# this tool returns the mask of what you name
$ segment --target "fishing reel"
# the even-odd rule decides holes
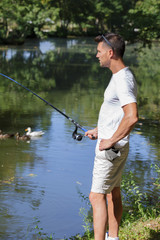
[[[73,139],[78,140],[76,141],[81,141],[83,137],[81,134],[77,133],[78,128],[77,125],[73,133],[72,134]]]

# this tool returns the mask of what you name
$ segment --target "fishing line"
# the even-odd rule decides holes
[[[4,77],[9,79],[10,80],[14,82],[25,89],[30,92],[37,97],[53,108],[65,117],[75,125],[76,127],[72,135],[73,138],[79,141],[81,141],[83,137],[82,135],[77,133],[78,128],[80,128],[82,131],[87,132],[87,130],[82,126],[78,123],[76,122],[71,118],[57,108],[47,101],[31,90],[20,83],[13,79],[8,76],[1,73],[0,74],[0,75]]]

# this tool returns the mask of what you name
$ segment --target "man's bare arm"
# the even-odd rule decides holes
[[[116,143],[123,138],[129,134],[133,128],[135,124],[138,120],[138,115],[137,104],[135,103],[132,103],[128,104],[123,107],[124,115],[124,116],[118,128],[111,138],[109,139],[102,139],[100,143],[99,148],[101,151],[111,147],[115,145],[115,143]]]

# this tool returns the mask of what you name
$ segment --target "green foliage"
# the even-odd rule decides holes
[[[158,44],[156,44],[152,46],[152,50],[147,47],[138,52],[137,56],[137,60],[138,66],[136,66],[132,67],[133,70],[135,74],[137,82],[138,82],[138,101],[139,109],[143,117],[144,116],[145,116],[144,112],[148,112],[148,118],[153,119],[160,119],[159,105],[160,101],[160,69],[156,63],[160,62],[159,61],[160,55],[159,48]]]
[[[160,5],[160,0],[147,0],[143,1],[139,0],[138,1],[134,0],[129,1],[127,0],[102,0],[104,1],[96,0],[95,1],[89,0],[59,0],[55,1],[51,0],[29,0],[25,1],[15,0],[1,0],[0,5],[0,42],[11,43],[14,41],[17,43],[21,43],[28,37],[35,37],[42,38],[46,36],[54,36],[65,37],[69,35],[96,35],[100,32],[111,31],[119,32],[124,38],[130,42],[141,41],[144,45],[148,44],[150,45],[153,39],[158,39],[160,30],[160,17],[159,13]]]
[[[84,229],[85,233],[84,236],[88,238],[86,239],[91,239],[92,235],[93,237],[93,232],[91,231],[93,220],[92,215],[90,213],[86,212],[86,209],[85,208],[81,208],[80,210],[80,214],[83,218],[83,225],[82,225]]]
[[[137,41],[142,41],[145,47],[146,44],[150,44],[152,40],[159,38],[160,26],[160,17],[159,13],[160,9],[160,0],[148,0],[142,1],[140,0],[136,2],[136,4],[134,8],[129,10],[129,21],[128,28],[132,35],[135,36]]]
[[[148,218],[147,220],[142,218],[137,220],[137,221],[125,223],[125,225],[121,226],[119,231],[119,235],[120,239],[127,240],[151,240],[149,239],[159,240],[160,234],[159,228],[160,218],[156,217],[158,218],[152,219],[154,218]]]
[[[35,231],[35,236],[37,240],[53,240],[54,238],[54,234],[51,234],[49,237],[45,232],[44,234],[43,228],[39,227],[39,225],[40,221],[36,218],[35,217],[36,221],[36,225],[34,229]]]
[[[160,220],[159,215],[160,217],[160,202],[156,200],[155,200],[154,204],[150,205],[149,198],[154,198],[153,196],[149,196],[145,193],[142,194],[139,189],[135,182],[134,176],[132,172],[130,172],[127,176],[123,176],[122,185],[123,198],[124,212],[122,219],[122,223],[120,227],[120,230],[119,235],[121,239],[127,240],[131,239],[136,240],[140,240],[140,239],[144,240],[153,239],[158,240],[160,236],[159,226]],[[156,178],[154,183],[158,191],[159,191],[160,187],[160,167],[156,165],[151,165],[152,169],[153,167],[156,175],[157,173],[157,178]]]
[[[50,234],[50,236],[47,235],[49,234],[44,233],[44,231],[42,227],[39,227],[40,221],[37,217],[34,217],[34,219],[36,226],[33,228],[32,226],[28,225],[27,232],[25,236],[25,240],[28,240],[29,238],[29,231],[30,233],[34,231],[33,238],[36,240],[53,240],[54,238],[54,234]]]
[[[156,187],[157,192],[159,189],[160,191],[160,166],[156,165],[158,164],[153,165],[152,163],[151,168],[153,168],[157,174],[157,178],[156,176],[154,184]],[[160,200],[160,195],[159,198]]]
[[[121,185],[123,200],[123,204],[125,207],[124,215],[122,219],[125,225],[127,221],[134,221],[142,217],[147,219],[148,217],[152,217],[154,218],[160,213],[159,208],[159,203],[156,203],[154,206],[149,203],[149,197],[144,191],[143,195],[140,190],[135,181],[133,173],[130,171],[131,172],[127,175],[123,175],[123,177]],[[160,175],[157,181],[159,182],[160,180]],[[157,171],[159,171],[159,167],[158,170],[156,167],[155,171]]]
[[[37,0],[27,1],[13,0],[15,1],[6,0],[2,0],[0,3],[0,42],[8,43],[12,43],[15,41],[16,43],[20,43],[24,41],[27,37],[32,37],[36,36],[37,37],[42,38],[46,35],[45,34],[42,30],[42,29],[46,24],[49,25],[53,24],[53,22],[56,18],[57,14],[57,9],[51,8],[45,2]]]
[[[37,238],[35,239],[40,240],[40,239],[43,240],[51,240],[52,239],[53,240],[54,239],[53,235],[47,236],[47,234],[43,232],[43,228],[40,228],[37,224],[35,227],[35,231]]]
[[[129,208],[129,210],[126,215],[130,214],[129,215],[129,216],[131,219],[135,219],[135,215],[138,218],[144,215],[144,209],[142,201],[142,194],[139,189],[140,188],[136,185],[133,174],[130,170],[130,172],[126,177],[124,174],[123,179],[121,185],[121,187],[123,195],[123,200],[124,204],[127,209]],[[125,217],[126,219],[126,216]]]

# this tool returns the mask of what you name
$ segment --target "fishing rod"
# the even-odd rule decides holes
[[[0,75],[6,78],[7,78],[12,81],[19,85],[25,89],[30,92],[37,97],[43,101],[47,104],[51,106],[53,108],[58,112],[61,114],[75,125],[75,129],[73,133],[72,134],[73,139],[78,140],[76,141],[81,141],[83,137],[84,136],[78,133],[77,132],[77,131],[79,127],[82,131],[87,132],[87,130],[82,126],[78,123],[73,120],[73,119],[68,116],[63,112],[61,111],[57,108],[47,101],[31,90],[15,80],[9,77],[8,76],[1,73],[0,74]]]

